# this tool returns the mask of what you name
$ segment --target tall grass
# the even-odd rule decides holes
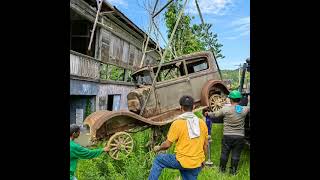
[[[80,160],[78,164],[78,168],[76,173],[78,180],[140,180],[147,179],[152,165],[153,160],[156,155],[154,152],[150,152],[145,146],[151,134],[150,128],[147,130],[133,134],[134,144],[133,152],[125,159],[121,160],[114,160],[106,154],[104,154],[97,158],[88,160]],[[212,140],[211,147],[211,161],[214,163],[213,167],[205,167],[200,173],[198,177],[199,180],[219,179],[224,180],[249,180],[250,178],[249,172],[250,160],[249,148],[245,147],[241,155],[241,159],[239,163],[238,171],[237,175],[233,176],[228,173],[220,173],[218,169],[219,165],[221,149],[221,143],[223,132],[223,124],[214,124],[211,131]],[[168,169],[164,169],[160,177],[160,180],[175,180],[182,179],[178,170]],[[167,153],[173,153],[174,150],[174,146],[169,149]],[[101,143],[97,146],[103,146],[104,143]],[[230,165],[230,159],[227,166],[228,168]]]

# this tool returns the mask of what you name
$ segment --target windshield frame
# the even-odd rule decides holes
[[[151,70],[147,69],[140,71],[133,74],[132,73],[133,82],[138,85],[152,85],[153,79],[152,73]],[[145,77],[150,77],[146,79]]]

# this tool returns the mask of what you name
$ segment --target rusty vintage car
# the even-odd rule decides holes
[[[224,104],[225,99],[229,92],[221,79],[215,59],[211,52],[199,52],[183,56],[163,64],[160,68],[159,75],[155,77],[157,71],[160,66],[152,66],[144,67],[131,74],[137,86],[138,87],[127,95],[128,107],[128,111],[106,111],[106,110],[94,112],[85,119],[84,123],[90,127],[90,132],[91,140],[108,139],[114,134],[125,131],[129,132],[140,127],[149,127],[153,128],[153,139],[157,138],[161,133],[160,128],[171,123],[177,115],[181,114],[179,99],[184,95],[191,95],[195,100],[196,108],[201,108],[208,107],[213,111],[220,109]],[[118,138],[111,137],[114,142],[110,142],[111,146],[114,146],[111,153],[117,159],[119,147],[124,146],[126,153],[132,149],[132,139],[128,133],[121,133]],[[156,78],[156,82],[153,89],[152,86],[153,79]],[[145,107],[143,113],[141,112],[143,107]],[[146,102],[148,94],[150,96]]]

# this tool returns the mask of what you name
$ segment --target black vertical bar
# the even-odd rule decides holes
[[[161,13],[162,10],[166,8],[169,4],[173,2],[173,0],[170,0],[165,6],[160,9],[157,13],[152,16],[152,18],[156,17],[159,13]]]

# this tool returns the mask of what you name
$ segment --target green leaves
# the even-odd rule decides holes
[[[90,98],[87,98],[86,106],[85,117],[89,116],[92,112],[91,109],[92,104],[90,100]]]
[[[124,79],[124,69],[120,67],[109,64],[102,64],[101,66],[100,75],[101,79],[106,80],[123,81]]]
[[[134,141],[134,151],[127,158],[119,161],[113,159],[107,154],[103,154],[97,158],[84,160],[79,160],[76,176],[78,180],[136,180],[147,179],[149,175],[154,159],[156,155],[153,151],[149,151],[145,146],[151,136],[151,128],[146,130],[132,134]],[[250,153],[249,149],[245,148],[242,153],[239,165],[239,171],[236,176],[232,176],[227,173],[220,173],[218,169],[221,151],[221,143],[223,135],[223,124],[213,124],[211,132],[212,141],[211,146],[211,159],[214,163],[214,167],[210,168],[204,168],[200,173],[198,177],[199,180],[215,179],[221,179],[250,180]],[[177,179],[181,178],[179,170],[176,170],[165,168],[162,172],[159,180]],[[161,132],[166,138],[169,126],[166,126],[164,131]],[[166,152],[172,154],[174,153],[175,144]],[[201,111],[194,112],[198,117],[202,117]],[[96,146],[101,147],[105,146],[105,142],[101,142]],[[227,166],[230,167],[230,159]],[[163,142],[165,138],[161,141]]]
[[[194,16],[190,17],[188,14],[184,14],[181,19],[178,25],[172,44],[174,50],[176,55],[179,56],[205,50],[212,51],[217,59],[221,59],[225,57],[221,52],[221,48],[223,45],[219,43],[217,38],[217,34],[209,31],[213,24],[195,24],[191,25],[191,20],[194,19]],[[181,10],[183,1],[179,0],[169,5],[167,10],[165,13],[165,19],[168,35],[168,39],[172,32],[177,19],[177,13]],[[172,58],[168,56],[167,58]]]
[[[223,79],[228,79],[232,80],[231,89],[237,89],[239,87],[239,70],[237,69],[235,70],[221,70],[222,76],[225,78]],[[246,82],[250,82],[250,72],[246,72],[245,83],[246,85]],[[240,71],[241,74],[243,72],[241,71]]]

